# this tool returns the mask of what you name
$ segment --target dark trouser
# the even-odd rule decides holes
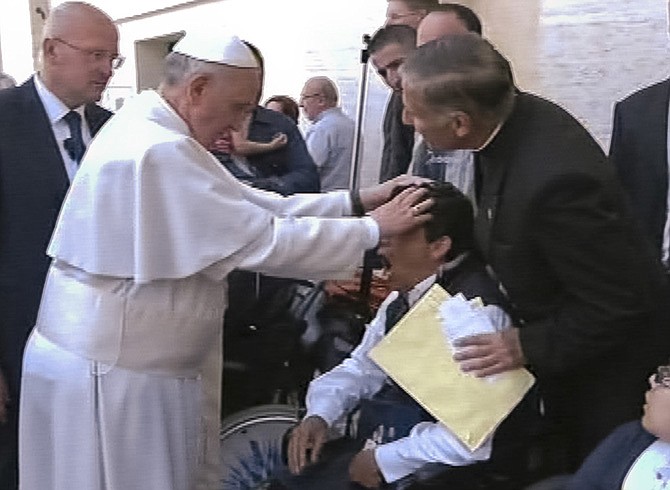
[[[8,419],[7,423],[0,426],[0,490],[16,490],[18,486],[18,414],[15,407],[19,400],[14,400],[9,408]]]
[[[586,457],[610,432],[624,423],[641,417],[647,378],[652,368],[627,366],[622,364],[619,368],[610,372],[596,372],[582,373],[570,380],[565,378],[543,385],[542,392],[547,414],[545,432],[543,436],[545,474],[574,473]]]
[[[342,438],[327,442],[322,449],[319,462],[307,467],[301,475],[293,475],[289,472],[287,467],[282,468],[276,475],[274,480],[268,490],[359,490],[365,488],[357,484],[350,482],[348,470],[351,460],[362,449],[362,443],[352,439]],[[392,486],[384,485],[380,488],[395,488]]]

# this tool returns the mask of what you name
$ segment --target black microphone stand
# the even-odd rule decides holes
[[[368,83],[368,66],[369,56],[368,47],[370,40],[370,35],[364,34],[362,40],[364,46],[361,52],[360,60],[361,66],[361,80],[359,88],[357,107],[357,114],[355,124],[355,133],[352,157],[349,188],[353,190],[360,188],[360,176],[362,152],[362,134]],[[369,301],[372,279],[373,270],[378,259],[376,254],[376,250],[369,250],[365,254],[359,292],[359,296],[363,312],[367,312],[365,320],[370,321],[369,308]]]
[[[360,62],[361,64],[361,80],[359,88],[355,126],[355,133],[352,157],[349,186],[351,190],[360,188],[360,171],[362,152],[362,135],[365,107],[365,100],[367,96],[368,61],[369,57],[368,49],[368,45],[370,41],[370,35],[364,34],[362,39],[364,46],[361,52]]]

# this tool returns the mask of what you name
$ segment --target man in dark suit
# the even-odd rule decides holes
[[[645,377],[668,353],[667,325],[659,323],[657,308],[663,285],[662,272],[636,235],[634,223],[614,173],[597,143],[573,117],[556,105],[541,98],[515,90],[510,64],[486,41],[475,35],[445,37],[419,48],[405,62],[402,71],[406,117],[433,147],[447,149],[469,148],[476,150],[476,193],[479,212],[475,222],[477,247],[486,259],[511,302],[517,328],[501,333],[472,337],[461,343],[455,357],[463,370],[482,377],[527,365],[537,374],[548,424],[555,438],[550,445],[564,461],[554,460],[555,470],[571,471],[596,443],[620,423],[638,417]]]
[[[111,114],[95,104],[100,98],[114,68],[119,66],[117,29],[106,14],[86,3],[68,2],[55,7],[45,25],[41,48],[42,66],[40,71],[21,86],[0,91],[0,379],[6,390],[0,389],[0,404],[4,409],[5,419],[0,427],[0,489],[17,489],[17,433],[18,407],[23,347],[34,324],[49,260],[46,250],[61,204],[87,144]]]
[[[622,184],[631,201],[633,211],[648,238],[658,258],[668,267],[668,233],[666,229],[668,217],[668,110],[670,103],[670,78],[661,82],[636,92],[615,105],[612,136],[609,157],[616,169]]]
[[[392,91],[391,95],[386,107],[383,122],[383,146],[379,182],[385,181],[407,172],[411,160],[414,141],[414,128],[402,123],[402,116],[403,106],[402,102],[401,83],[398,71],[404,60],[416,47],[416,30],[409,26],[400,24],[383,26],[374,33],[368,45],[368,50],[371,62],[378,74]]]

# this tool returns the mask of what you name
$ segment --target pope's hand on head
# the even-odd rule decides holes
[[[302,472],[307,465],[317,461],[322,447],[326,440],[328,427],[325,421],[321,418],[317,416],[311,416],[302,420],[300,424],[291,431],[288,447],[288,462],[289,470],[294,474],[298,474]]]
[[[374,209],[389,201],[394,190],[399,187],[418,186],[431,180],[408,175],[401,175],[381,184],[360,190],[360,200],[366,212]]]
[[[378,224],[380,232],[380,238],[398,235],[406,232],[432,219],[430,210],[434,203],[433,199],[423,199],[428,189],[422,188],[411,187],[404,190],[393,199],[387,203],[373,210],[369,214]]]
[[[458,363],[463,372],[470,373],[478,377],[484,377],[523,367],[526,363],[520,342],[517,328],[511,328],[500,332],[485,334],[475,335],[458,339],[453,343],[456,351],[453,357]]]

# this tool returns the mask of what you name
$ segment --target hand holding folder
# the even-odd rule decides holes
[[[526,369],[517,369],[486,378],[479,378],[463,373],[453,358],[453,341],[464,336],[495,331],[492,325],[479,309],[482,302],[469,302],[459,295],[452,297],[436,283],[410,310],[384,339],[370,351],[369,355],[390,377],[440,422],[453,432],[469,449],[474,450],[481,446],[522,398],[534,383],[534,378]]]

